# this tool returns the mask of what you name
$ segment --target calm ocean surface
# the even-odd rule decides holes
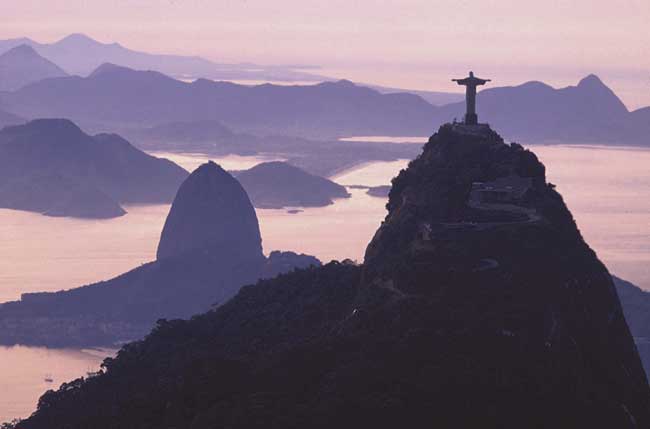
[[[84,220],[48,217],[20,211],[0,210],[0,302],[18,299],[23,292],[61,290],[110,278],[153,259],[164,221],[169,209],[169,205],[127,206],[128,215],[108,220]],[[548,180],[557,185],[586,239],[613,273],[650,291],[650,150],[588,146],[531,146],[547,167]],[[297,214],[290,214],[285,210],[257,210],[265,252],[277,249],[313,254],[324,261],[348,258],[362,261],[366,246],[385,215],[385,200],[368,196],[363,189],[351,189],[352,198],[340,200],[328,207],[307,209]],[[96,370],[104,357],[113,352],[108,350],[54,350],[24,347],[0,347],[0,423],[15,417],[24,417],[34,410],[38,397],[49,388],[56,388],[63,382]],[[333,180],[345,185],[387,185],[392,177],[407,164],[407,160],[366,164],[335,176]],[[231,156],[214,160],[227,169],[244,169],[270,158]],[[155,153],[170,158],[190,171],[205,161],[205,157],[182,154]],[[52,384],[45,381],[46,375],[53,379]]]

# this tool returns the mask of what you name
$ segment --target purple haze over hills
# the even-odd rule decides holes
[[[62,69],[55,64],[39,55],[33,48],[27,45],[19,45],[0,55],[0,91],[6,91],[15,90],[34,82],[48,78],[61,77],[68,75]]]
[[[197,56],[152,54],[129,49],[117,43],[101,43],[83,34],[72,34],[54,43],[40,43],[28,38],[9,39],[0,41],[0,53],[19,45],[29,45],[44,57],[59,65],[70,74],[87,75],[104,63],[113,63],[139,70],[156,70],[178,77],[196,78],[200,77],[225,80],[236,79],[274,80],[283,81],[306,80],[310,81],[325,79],[320,76],[286,67],[278,66],[261,66],[253,64],[230,64],[216,63]]]
[[[464,102],[441,106],[433,106],[417,95],[405,93],[384,94],[348,81],[328,82],[305,86],[282,86],[266,84],[254,87],[202,79],[189,83],[181,82],[158,72],[135,70],[105,63],[85,78],[75,76],[43,80],[11,93],[0,95],[0,101],[5,109],[24,117],[68,117],[90,129],[102,130],[153,126],[182,121],[218,121],[235,130],[257,134],[291,135],[314,138],[329,138],[359,135],[426,135],[437,125],[463,116]],[[604,143],[646,145],[650,127],[650,112],[646,109],[629,112],[619,98],[594,75],[589,75],[574,86],[556,89],[540,82],[530,82],[517,86],[486,89],[478,94],[479,121],[486,121],[501,129],[508,137],[530,142]]]

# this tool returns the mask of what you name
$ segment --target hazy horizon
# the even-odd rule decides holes
[[[218,62],[272,64],[295,64],[320,67],[319,73],[333,77],[410,89],[459,92],[449,79],[472,68],[480,75],[494,79],[493,86],[507,86],[538,79],[556,87],[572,85],[587,74],[596,73],[616,92],[631,110],[650,105],[650,33],[644,29],[650,20],[650,3],[633,0],[622,2],[587,1],[538,3],[509,1],[494,2],[442,1],[435,4],[423,1],[391,2],[362,1],[351,4],[338,0],[324,4],[307,4],[293,0],[282,0],[269,4],[257,1],[216,3],[200,0],[155,2],[151,0],[106,2],[76,0],[43,2],[28,0],[7,8],[0,38],[28,37],[43,43],[51,43],[73,33],[81,33],[105,43],[117,42],[132,49],[156,53],[199,55]]]

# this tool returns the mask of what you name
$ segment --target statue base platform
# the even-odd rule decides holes
[[[491,133],[492,131],[488,123],[476,124],[454,123],[452,125],[452,129],[456,132],[460,134],[473,135],[478,135],[476,136],[485,135]]]

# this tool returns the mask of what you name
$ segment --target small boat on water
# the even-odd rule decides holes
[[[51,374],[46,374],[44,378],[44,381],[47,383],[53,383],[54,381]]]

